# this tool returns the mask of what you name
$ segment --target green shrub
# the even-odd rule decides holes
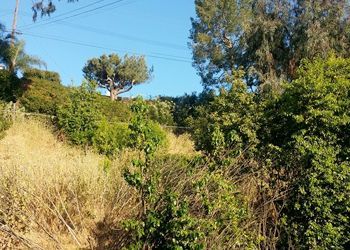
[[[101,154],[105,155],[110,156],[114,155],[122,149],[127,148],[129,141],[130,131],[126,123],[112,122],[107,121],[104,117],[99,124],[97,129],[94,134],[92,140],[94,148]]]
[[[44,80],[59,84],[61,81],[60,76],[57,72],[40,70],[38,69],[31,68],[26,70],[23,75],[23,78],[28,80],[31,79],[37,79]]]
[[[148,115],[150,119],[162,125],[167,125],[169,126],[174,125],[173,114],[174,104],[172,101],[157,99],[156,100],[152,100],[148,102],[149,108]]]
[[[255,151],[258,142],[257,133],[259,126],[258,122],[259,116],[258,107],[254,99],[255,95],[249,92],[245,84],[242,80],[242,72],[238,71],[234,76],[226,79],[232,85],[228,90],[221,89],[219,95],[215,96],[205,105],[197,106],[199,117],[190,121],[194,131],[193,136],[198,149],[215,158],[228,157],[234,158],[243,153],[252,155]]]
[[[83,83],[82,86],[73,90],[69,98],[68,102],[63,105],[58,107],[57,116],[57,123],[59,128],[63,130],[73,144],[82,145],[91,145],[93,142],[93,138],[99,126],[99,123],[101,119],[101,114],[96,104],[96,98],[97,94],[94,88],[87,83]]]
[[[132,106],[132,110],[134,114],[132,121],[129,127],[131,131],[130,142],[130,146],[140,152],[140,157],[133,160],[133,169],[126,169],[124,175],[125,180],[131,186],[137,190],[137,194],[141,203],[140,215],[137,218],[124,221],[125,228],[131,232],[132,240],[128,245],[128,249],[139,249],[151,247],[157,249],[202,249],[200,241],[205,235],[198,228],[199,220],[191,216],[188,204],[184,199],[180,201],[178,196],[172,192],[169,186],[163,193],[159,188],[159,171],[152,163],[154,158],[154,154],[159,146],[160,139],[155,132],[151,133],[152,129],[146,115],[148,111],[148,107],[142,99],[137,99]]]
[[[167,137],[167,133],[158,123],[151,121],[150,120],[148,127],[149,125],[149,131],[148,135],[150,139],[157,138],[157,139],[159,142],[159,147],[162,149],[166,148],[168,145]]]
[[[272,139],[268,142],[278,146],[283,157],[282,161],[277,165],[285,166],[284,175],[289,176],[292,189],[288,198],[288,202],[284,214],[284,222],[286,235],[284,244],[292,246],[297,249],[345,249],[350,243],[350,184],[350,164],[349,160],[350,144],[350,59],[344,59],[332,57],[326,60],[320,59],[311,62],[305,61],[298,72],[298,78],[290,84],[275,105],[279,124],[270,123]]]
[[[96,100],[98,108],[101,112],[103,116],[105,116],[108,121],[130,122],[131,118],[131,113],[128,101],[121,100],[117,100],[111,101],[110,97],[99,95],[98,95]]]
[[[6,70],[0,70],[0,100],[8,102],[15,102],[17,99],[21,94],[23,90],[22,86],[22,82],[18,79],[16,75]]]
[[[58,106],[62,106],[67,101],[70,90],[62,85],[58,82],[49,81],[44,79],[34,78],[26,80],[28,85],[27,89],[24,93],[19,100],[21,104],[25,108],[27,112],[31,112],[42,113],[52,115],[56,115],[57,109]]]

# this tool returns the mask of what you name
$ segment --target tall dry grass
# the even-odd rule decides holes
[[[22,118],[15,121],[0,143],[0,249],[25,249],[29,248],[46,249],[89,249],[96,248],[105,249],[118,241],[118,226],[121,221],[137,212],[138,206],[133,191],[127,186],[122,177],[122,170],[129,165],[135,153],[128,151],[123,151],[114,161],[90,151],[86,151],[59,141],[51,124],[39,118]],[[168,148],[163,150],[162,154],[189,155],[197,154],[188,135],[177,136],[168,132]],[[165,162],[165,168],[169,167],[169,162]]]
[[[0,248],[7,249],[35,248],[42,249],[64,249],[93,248],[97,243],[93,236],[96,229],[96,225],[105,219],[106,213],[111,218],[123,219],[135,206],[132,193],[123,181],[120,172],[130,158],[127,152],[120,156],[117,161],[110,161],[94,153],[69,146],[57,140],[50,126],[32,119],[17,121],[6,133],[6,137],[0,141]]]
[[[121,222],[137,214],[139,207],[135,192],[123,181],[122,172],[125,167],[130,165],[131,159],[135,157],[135,152],[124,151],[113,160],[108,159],[91,151],[86,151],[59,141],[51,125],[38,120],[22,118],[16,121],[0,142],[0,249],[120,249],[128,238],[127,233],[121,229]],[[157,158],[155,167],[161,171],[161,189],[171,189],[190,199],[194,211],[200,211],[202,205],[193,189],[193,183],[207,175],[207,169],[201,166],[193,170],[186,159],[197,154],[188,135],[176,136],[168,133],[169,148]],[[258,235],[269,235],[267,223],[271,223],[271,213],[275,214],[273,203],[264,199],[260,201],[257,197],[262,197],[260,185],[261,176],[251,173],[241,174],[242,166],[238,165],[223,174],[233,185],[237,186],[237,192],[248,201],[250,214],[246,221],[231,224],[244,228],[235,231],[245,233],[244,238],[255,234],[251,231],[261,231]],[[205,239],[207,246],[215,246],[221,249],[236,249],[237,242],[246,240],[240,236],[230,233],[231,228],[226,228],[221,232],[215,232]],[[214,197],[219,194],[215,192],[210,193]],[[209,183],[209,188],[218,189]],[[241,164],[251,166],[251,162]]]

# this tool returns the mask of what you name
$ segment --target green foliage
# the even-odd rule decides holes
[[[6,70],[0,70],[0,100],[2,100],[8,102],[12,101],[13,102],[17,100],[17,99],[21,94],[23,90],[22,86],[22,82],[18,79],[16,75]]]
[[[124,58],[120,58],[117,54],[112,54],[108,55],[103,55],[98,58],[93,58],[89,60],[84,67],[83,70],[85,76],[88,80],[96,82],[101,88],[106,88],[110,92],[110,96],[113,101],[119,94],[129,91],[136,85],[141,84],[145,82],[150,78],[152,70],[149,70],[144,57],[131,56],[125,55]]]
[[[191,121],[200,118],[200,114],[198,112],[197,107],[200,106],[204,106],[213,99],[214,95],[214,92],[210,91],[205,91],[198,95],[197,96],[194,92],[190,95],[185,94],[184,96],[176,97],[171,99],[175,104],[175,105],[173,113],[174,121],[178,126],[184,126],[186,127],[190,125]]]
[[[130,230],[137,232],[137,236],[134,238],[134,242],[129,247],[129,249],[140,249],[146,246],[152,246],[153,249],[204,249],[203,243],[199,243],[199,239],[204,238],[204,233],[199,228],[201,222],[190,215],[189,206],[188,201],[180,201],[178,195],[171,193],[165,193],[163,199],[164,203],[160,209],[147,211],[144,221],[132,221],[132,220],[125,222],[125,226]]]
[[[57,110],[58,106],[62,106],[68,101],[70,89],[60,84],[59,79],[59,75],[54,72],[35,70],[25,71],[23,81],[25,82],[26,90],[23,94],[19,99],[22,106],[29,112],[43,113],[45,114],[56,115]]]
[[[243,153],[254,153],[258,141],[256,132],[259,126],[258,123],[259,114],[257,105],[254,99],[255,95],[249,92],[245,84],[241,79],[243,73],[239,71],[233,76],[227,78],[227,82],[231,82],[231,87],[229,90],[221,89],[219,95],[215,97],[206,105],[198,107],[196,111],[200,113],[200,118],[192,120],[192,125],[194,128],[194,136],[198,149],[203,150],[208,154],[215,158],[225,156],[225,158],[230,157],[234,158]]]
[[[102,95],[98,95],[96,100],[97,102],[98,108],[106,119],[111,122],[115,121],[122,122],[129,122],[131,119],[132,114],[130,108],[130,102],[128,101],[120,100],[116,100],[113,102],[111,102],[110,98],[107,97]]]
[[[45,64],[42,60],[37,57],[29,55],[24,51],[25,43],[22,39],[21,41],[16,40],[12,43],[9,36],[4,37],[0,33],[0,62],[4,64],[10,72],[15,73],[18,71],[24,71],[30,69],[34,66],[45,66]]]
[[[99,126],[99,122],[101,118],[101,115],[96,104],[96,95],[95,88],[89,83],[83,83],[81,87],[73,90],[70,96],[68,102],[58,108],[57,113],[57,123],[59,128],[63,130],[68,137],[71,142],[78,145],[91,145],[93,142],[93,137],[95,133]]]
[[[156,99],[148,102],[149,108],[148,117],[149,115],[150,119],[163,125],[170,125],[168,126],[174,125],[173,116],[174,103],[170,101],[166,100]]]
[[[133,160],[133,170],[127,169],[123,175],[128,184],[137,190],[141,204],[141,210],[138,218],[129,220],[124,223],[127,230],[131,231],[133,237],[132,241],[128,247],[130,249],[138,249],[146,247],[152,247],[156,249],[203,249],[200,240],[204,235],[198,228],[197,220],[189,215],[188,202],[184,201],[179,202],[177,195],[169,191],[161,192],[159,189],[159,172],[152,163],[152,160],[156,151],[160,144],[160,138],[151,133],[151,123],[146,117],[148,110],[148,106],[139,98],[132,106],[132,110],[134,114],[133,120],[129,127],[131,131],[131,146],[142,154],[139,159]],[[157,206],[160,202],[163,206]]]
[[[9,105],[11,104],[7,104],[5,103],[0,101],[0,140],[4,135],[4,131],[8,129],[11,126],[12,122],[11,118],[8,113],[9,113]]]
[[[124,123],[114,122],[107,121],[104,117],[99,123],[97,129],[94,133],[92,139],[92,143],[95,149],[100,153],[109,156],[113,156],[122,149],[126,148],[129,142],[130,130],[128,129],[128,125]]]
[[[37,69],[29,69],[24,72],[23,77],[24,78],[29,80],[34,78],[37,79],[45,80],[58,84],[62,83],[61,82],[60,76],[57,72],[41,70]]]
[[[195,0],[197,18],[192,19],[192,26],[191,35],[193,51],[194,63],[204,83],[208,87],[220,84],[224,81],[222,74],[236,68],[243,67],[248,86],[260,86],[265,84],[277,87],[282,80],[290,80],[296,77],[295,73],[303,58],[313,59],[316,55],[325,58],[333,51],[338,55],[345,57],[349,56],[349,37],[350,21],[347,17],[350,4],[347,0],[336,1],[328,0],[324,1],[254,0]]]
[[[298,73],[299,77],[287,88],[281,99],[281,110],[285,121],[295,128],[286,145],[280,145],[285,149],[286,153],[293,154],[293,161],[288,162],[290,171],[294,171],[293,191],[289,199],[289,204],[286,214],[287,227],[290,237],[297,248],[344,249],[350,238],[350,224],[349,220],[350,198],[349,130],[350,124],[350,60],[332,57],[327,60],[318,59],[313,62],[305,62]]]

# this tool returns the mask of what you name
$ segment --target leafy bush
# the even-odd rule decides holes
[[[27,81],[27,89],[24,93],[19,100],[22,106],[29,112],[43,113],[45,114],[56,115],[57,110],[58,106],[62,106],[68,99],[68,97],[70,90],[66,87],[62,86],[59,82],[54,82],[42,79],[37,78],[33,78]]]
[[[318,59],[312,62],[304,62],[298,73],[299,77],[288,87],[279,101],[282,120],[285,124],[294,129],[285,134],[279,134],[278,137],[286,138],[281,146],[285,153],[291,155],[287,164],[287,170],[293,173],[292,192],[289,198],[289,205],[284,216],[289,237],[296,248],[345,249],[350,243],[350,224],[349,220],[350,202],[350,164],[349,160],[350,140],[350,59],[344,59],[331,57],[327,60]]]
[[[134,115],[132,122],[129,127],[131,131],[131,146],[135,149],[140,152],[140,158],[133,161],[134,170],[126,169],[124,175],[125,180],[128,184],[136,189],[141,203],[141,209],[139,218],[129,220],[124,222],[126,229],[131,231],[132,235],[132,240],[128,246],[129,249],[138,249],[152,246],[156,249],[177,249],[184,248],[201,249],[200,239],[205,235],[198,229],[197,220],[189,215],[188,203],[179,200],[177,196],[169,191],[159,192],[159,176],[158,171],[152,163],[154,154],[159,146],[160,138],[155,134],[150,133],[151,129],[149,120],[146,117],[148,107],[141,99],[137,99],[132,108]],[[163,206],[159,207],[161,201]]]
[[[46,80],[55,83],[60,83],[61,81],[60,76],[57,72],[40,70],[38,69],[30,68],[25,71],[23,75],[23,78],[28,80],[33,78],[35,79]]]
[[[242,80],[242,72],[239,71],[232,77],[226,80],[232,84],[229,90],[221,89],[220,94],[212,99],[208,104],[198,107],[199,118],[191,120],[191,124],[194,129],[194,136],[197,148],[204,151],[209,155],[216,157],[236,157],[242,153],[253,153],[258,142],[256,131],[259,127],[258,122],[259,115],[257,105],[254,99],[255,97],[253,93],[250,93]]]
[[[6,70],[0,70],[0,100],[2,100],[8,102],[12,102],[16,101],[19,96],[21,95],[22,91],[23,90],[21,81],[17,77],[16,75]]]
[[[170,101],[166,100],[156,99],[148,102],[149,108],[148,115],[150,119],[163,125],[170,125],[168,126],[174,125],[173,115],[174,103]]]
[[[57,123],[59,128],[63,130],[68,137],[71,142],[78,145],[91,145],[93,142],[93,138],[99,126],[99,122],[101,118],[101,114],[96,104],[96,97],[97,95],[93,86],[88,83],[83,83],[81,87],[73,90],[71,94],[67,103],[63,105],[58,107],[57,116]]]
[[[119,151],[127,147],[129,142],[130,131],[127,124],[123,123],[115,122],[109,122],[104,117],[99,124],[97,129],[94,133],[92,138],[93,146],[97,149],[99,153],[109,156],[112,156]]]
[[[98,107],[104,117],[109,121],[129,122],[131,119],[131,114],[129,102],[127,101],[117,99],[113,101],[111,101],[111,100],[108,96],[98,95],[96,100],[97,104]]]
[[[185,94],[184,96],[176,97],[162,97],[161,100],[165,100],[170,101],[174,103],[173,112],[173,117],[174,123],[178,126],[185,126],[183,127],[190,126],[190,121],[195,119],[200,118],[200,114],[198,112],[197,108],[200,106],[204,106],[210,102],[214,97],[214,92],[210,91],[205,91],[197,95],[196,93],[189,94],[191,95]]]

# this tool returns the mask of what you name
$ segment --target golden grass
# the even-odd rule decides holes
[[[109,215],[115,213],[121,220],[124,212],[128,214],[129,206],[133,206],[131,201],[132,197],[121,177],[120,170],[129,160],[128,152],[122,155],[117,162],[110,162],[103,157],[92,152],[85,152],[80,149],[69,146],[57,140],[50,127],[45,125],[41,122],[31,119],[16,122],[6,133],[5,138],[0,141],[0,245],[17,248],[38,247],[45,249],[74,249],[87,247],[91,248],[95,243],[91,235],[97,223],[103,220],[107,210]]]
[[[190,138],[190,134],[186,133],[180,135],[176,135],[172,132],[168,132],[167,134],[168,144],[168,148],[167,153],[170,154],[192,155],[198,154],[198,151],[195,150],[194,144],[192,140]]]
[[[116,239],[118,232],[116,225],[120,225],[120,221],[128,218],[137,211],[138,207],[133,190],[127,186],[122,177],[121,173],[124,167],[130,166],[131,159],[135,156],[135,152],[123,151],[114,161],[90,151],[85,151],[77,147],[70,146],[63,142],[58,140],[53,130],[52,126],[34,118],[22,119],[17,120],[7,132],[5,137],[0,142],[0,249],[26,249],[30,248],[47,249],[104,249]],[[160,154],[178,154],[190,156],[197,154],[188,134],[178,136],[168,131],[168,149],[161,149]],[[168,172],[168,176],[174,176],[168,168],[169,162],[164,164]],[[176,165],[176,161],[170,165]]]

